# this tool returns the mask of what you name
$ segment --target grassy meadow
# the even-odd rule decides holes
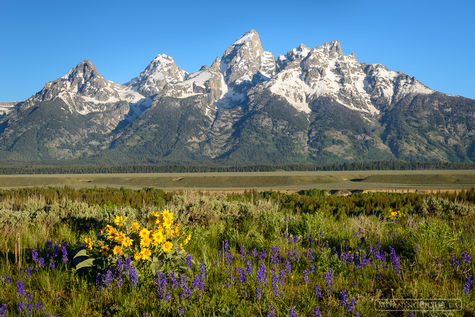
[[[0,228],[3,238],[0,242],[0,316],[85,316],[420,316],[473,316],[475,312],[473,281],[474,264],[471,255],[474,249],[475,193],[474,189],[453,193],[354,193],[348,196],[330,195],[327,191],[311,190],[290,194],[273,191],[246,191],[242,193],[217,194],[192,191],[167,192],[154,188],[134,189],[51,187],[0,190]],[[397,312],[382,311],[379,300],[449,299],[442,308],[454,311],[418,311],[416,306]]]
[[[475,186],[475,170],[419,170],[411,171],[405,170],[403,171],[329,171],[307,172],[290,172],[286,171],[274,172],[228,172],[194,173],[162,173],[108,174],[78,174],[26,175],[0,175],[0,188],[15,188],[31,186],[67,186],[76,188],[95,187],[122,187],[138,189],[145,187],[152,187],[170,190],[242,190],[251,188],[295,191],[305,189],[337,190],[412,189],[467,189]]]

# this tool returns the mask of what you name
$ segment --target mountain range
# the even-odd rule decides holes
[[[475,119],[475,100],[434,91],[412,77],[379,64],[366,64],[358,61],[354,54],[344,55],[337,40],[310,49],[302,44],[277,58],[263,49],[257,32],[251,30],[238,39],[208,66],[204,66],[197,72],[189,73],[176,65],[172,57],[160,53],[137,77],[122,85],[105,79],[89,60],[82,61],[62,77],[47,83],[43,89],[25,101],[13,103],[0,103],[0,162],[52,162],[88,160],[102,164],[165,163],[242,164],[331,163],[337,162],[386,160],[468,162],[475,161],[474,123]]]

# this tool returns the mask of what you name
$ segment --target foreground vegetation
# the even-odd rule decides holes
[[[99,316],[104,315],[142,316],[146,315],[313,316],[384,316],[390,313],[375,310],[375,302],[380,299],[455,299],[461,301],[461,310],[455,313],[469,316],[475,313],[473,290],[474,265],[471,258],[474,242],[475,190],[428,195],[414,194],[357,193],[347,196],[328,195],[325,191],[311,190],[295,194],[249,191],[242,194],[215,195],[192,192],[167,193],[157,190],[38,188],[0,191],[0,229],[4,238],[0,243],[0,316],[25,315]],[[159,225],[164,227],[167,239],[154,241],[153,233]],[[150,228],[151,242],[143,242],[146,235],[138,229]],[[403,316],[418,315],[415,310],[391,314]]]

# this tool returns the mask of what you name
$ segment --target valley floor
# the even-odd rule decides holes
[[[240,191],[250,188],[262,190],[286,190],[295,191],[306,189],[366,191],[377,190],[381,191],[442,190],[457,190],[475,187],[475,170],[416,170],[414,171],[356,171],[302,172],[255,172],[233,173],[229,172],[215,173],[162,173],[112,174],[76,174],[32,175],[0,175],[0,188],[12,188],[38,186],[67,186],[76,188],[95,187],[121,187],[137,189],[145,187],[152,187],[167,190],[219,190]]]

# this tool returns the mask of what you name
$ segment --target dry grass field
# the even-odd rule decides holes
[[[392,191],[409,190],[454,190],[475,187],[475,170],[418,170],[416,171],[370,171],[292,172],[281,171],[277,172],[258,172],[236,173],[229,172],[217,173],[166,173],[134,174],[67,174],[45,175],[0,175],[0,188],[12,188],[38,186],[68,186],[76,188],[93,187],[122,187],[136,189],[146,187],[153,187],[168,190],[197,190],[238,191],[251,188],[262,190],[268,189],[293,191],[312,188],[330,190],[385,190]]]

